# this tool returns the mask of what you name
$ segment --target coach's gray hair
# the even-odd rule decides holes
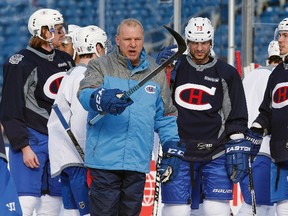
[[[141,28],[143,32],[144,35],[144,29],[142,23],[138,20],[134,18],[128,18],[123,20],[122,20],[120,24],[119,24],[117,28],[117,33],[115,34],[119,35],[120,28],[124,25],[130,26],[134,26],[139,25]]]

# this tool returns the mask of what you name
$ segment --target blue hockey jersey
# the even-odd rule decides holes
[[[288,70],[284,68],[283,63],[280,63],[273,71],[269,78],[265,92],[263,100],[259,108],[260,113],[254,122],[258,122],[263,128],[267,129],[269,135],[271,134],[270,146],[271,156],[275,161],[277,163],[288,162],[288,119],[287,115],[288,111],[288,90],[287,92],[288,84]]]
[[[70,55],[59,50],[54,50],[49,53],[43,49],[38,50],[28,47],[10,57],[7,62],[5,62],[3,70],[4,81],[2,91],[2,98],[0,106],[0,117],[11,146],[13,150],[18,150],[28,145],[28,127],[38,131],[44,134],[48,134],[47,123],[53,102],[61,81],[65,72],[75,65],[74,61]]]
[[[227,140],[226,138],[231,134],[240,132],[244,133],[247,127],[248,116],[244,91],[240,76],[235,68],[228,64],[216,59],[211,59],[206,65],[198,65],[194,63],[189,55],[184,55],[180,57],[176,66],[176,76],[173,93],[174,104],[178,110],[178,117],[177,121],[180,138],[187,144],[186,148],[185,157],[188,160],[197,161],[210,160],[224,150],[224,144]]]

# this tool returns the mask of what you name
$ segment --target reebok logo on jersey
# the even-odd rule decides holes
[[[209,77],[205,76],[204,79],[205,80],[213,82],[219,82],[219,78],[217,78]]]
[[[156,92],[156,86],[148,85],[145,87],[145,91],[150,94],[155,94]]]
[[[21,60],[22,62],[22,60],[24,56],[19,54],[16,54],[12,56],[9,58],[9,63],[14,64],[18,64]]]
[[[9,202],[11,203],[7,203],[6,206],[7,206],[9,211],[16,211],[15,202]]]
[[[60,67],[64,67],[68,66],[66,62],[62,62],[64,63],[59,63],[58,65],[59,69]]]

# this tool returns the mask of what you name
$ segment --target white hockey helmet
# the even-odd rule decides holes
[[[28,29],[31,35],[33,36],[37,36],[43,39],[41,36],[41,29],[43,26],[47,26],[48,27],[50,32],[54,32],[54,26],[58,24],[63,24],[64,21],[62,15],[59,11],[52,9],[40,9],[36,11],[30,16],[28,23]]]
[[[95,53],[98,57],[100,56],[98,52],[97,51],[96,46],[99,42],[105,49],[105,55],[107,52],[107,36],[105,32],[99,27],[94,25],[91,25],[81,28],[75,33],[74,38],[74,46],[78,55],[87,54],[91,54]]]
[[[269,43],[268,50],[268,57],[276,55],[276,56],[280,56],[280,52],[279,45],[278,41],[273,40]]]
[[[281,31],[288,31],[288,18],[284,18],[278,25],[278,29],[277,27],[278,32]]]
[[[69,24],[67,28],[67,33],[65,29],[65,36],[61,39],[61,43],[64,45],[72,44],[73,50],[73,60],[77,59],[76,58],[76,51],[74,43],[74,38],[77,31],[78,30],[80,29],[80,26],[72,24]]]
[[[67,28],[67,33],[64,34],[66,35],[62,38],[61,42],[65,44],[73,43],[74,45],[74,38],[77,31],[78,30],[80,29],[80,26],[72,24],[69,24]]]
[[[67,34],[64,35],[72,38],[72,42],[74,42],[73,39],[74,41],[74,37],[76,33],[80,28],[80,26],[72,24],[69,24],[68,27]]]
[[[185,28],[185,37],[186,41],[199,42],[203,42],[211,40],[212,42],[212,48],[214,44],[214,29],[209,19],[205,17],[197,17],[195,18],[191,18]]]

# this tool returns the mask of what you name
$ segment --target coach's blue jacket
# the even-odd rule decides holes
[[[85,165],[92,168],[111,170],[128,170],[148,173],[150,170],[150,164],[154,140],[154,131],[158,133],[161,143],[165,145],[165,142],[173,140],[176,141],[179,139],[176,121],[177,110],[172,104],[170,92],[167,82],[165,73],[163,70],[151,80],[146,83],[137,91],[130,96],[134,102],[131,106],[127,107],[123,113],[116,116],[108,114],[101,119],[93,126],[87,125],[87,138],[85,154]],[[158,66],[152,58],[146,55],[144,48],[141,54],[141,60],[139,65],[133,68],[129,60],[120,54],[117,47],[112,53],[90,61],[84,79],[80,82],[79,99],[84,108],[89,111],[88,117],[88,121],[98,114],[89,105],[91,95],[96,88],[103,87],[109,89],[117,88],[126,91],[133,87]]]

